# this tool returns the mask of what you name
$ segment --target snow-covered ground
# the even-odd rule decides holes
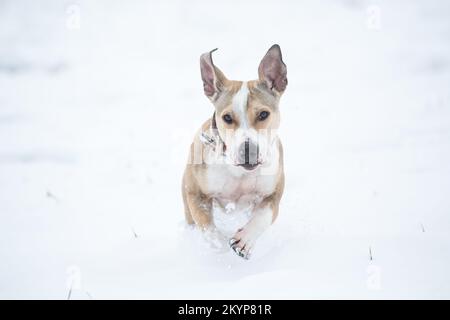
[[[186,298],[450,298],[450,3],[446,1],[355,1],[255,1],[26,1],[4,0],[0,2],[0,298]],[[261,57],[273,43],[280,43],[288,69],[289,87],[281,102],[282,120],[281,136],[285,151],[286,187],[278,221],[260,240],[251,261],[244,261],[231,252],[217,254],[206,247],[198,233],[184,225],[180,183],[189,144],[197,127],[214,111],[202,91],[198,62],[199,54],[219,46],[214,62],[232,79],[253,79]]]

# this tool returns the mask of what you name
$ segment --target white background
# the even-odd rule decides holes
[[[450,3],[443,1],[292,1],[4,1],[0,1],[0,298],[51,298],[70,299],[142,298],[450,298]],[[253,260],[244,261],[231,252],[219,254],[206,247],[198,233],[184,226],[180,184],[190,142],[197,129],[214,110],[203,94],[199,68],[199,54],[220,47],[213,59],[230,79],[247,80],[255,78],[260,59],[273,43],[280,43],[288,70],[289,85],[281,102],[282,122],[280,133],[285,149],[286,187],[278,221],[258,242]]]

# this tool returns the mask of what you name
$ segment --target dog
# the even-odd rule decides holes
[[[211,119],[207,120],[197,133],[190,147],[189,158],[182,180],[182,194],[187,224],[194,224],[206,234],[220,234],[215,225],[213,217],[213,207],[217,205],[223,208],[248,208],[250,215],[249,221],[241,228],[226,242],[242,258],[249,259],[257,239],[277,218],[284,187],[283,148],[277,133],[280,121],[279,101],[287,86],[287,71],[279,45],[275,44],[266,53],[259,65],[258,72],[258,80],[244,81],[228,80],[220,69],[214,65],[212,55],[217,48],[200,56],[200,68],[204,93],[214,106],[214,113]]]

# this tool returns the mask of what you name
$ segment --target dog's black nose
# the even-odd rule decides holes
[[[248,165],[252,166],[257,164],[258,162],[258,157],[259,149],[257,144],[253,143],[250,139],[247,139],[239,146],[238,157],[239,164],[244,165]]]

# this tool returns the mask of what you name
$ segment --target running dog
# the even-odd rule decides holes
[[[222,71],[213,64],[212,54],[216,49],[201,55],[200,60],[201,77],[203,82],[204,93],[214,106],[214,115],[203,124],[191,145],[188,163],[183,176],[182,193],[187,223],[194,224],[206,233],[217,233],[213,217],[213,203],[224,208],[249,208],[251,215],[249,221],[228,240],[229,246],[240,256],[248,260],[257,239],[277,218],[279,211],[279,205],[284,189],[283,150],[277,131],[280,121],[279,101],[287,86],[287,68],[282,59],[281,48],[277,45],[273,45],[260,62],[258,70],[258,80],[244,81],[228,80]]]

